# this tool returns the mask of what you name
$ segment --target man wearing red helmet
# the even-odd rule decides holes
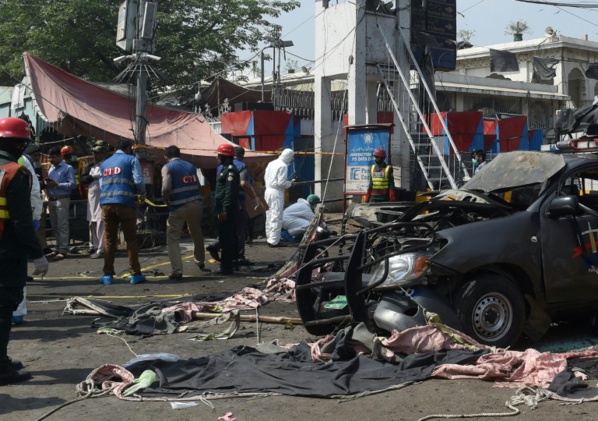
[[[384,149],[376,149],[373,155],[376,163],[371,167],[370,174],[370,180],[368,190],[364,201],[374,203],[381,202],[396,201],[393,171],[393,167],[385,162],[386,152]]]
[[[223,167],[222,172],[216,177],[215,202],[215,206],[214,211],[217,216],[219,223],[219,241],[222,251],[220,258],[220,269],[217,273],[224,275],[229,275],[233,273],[234,265],[234,261],[237,257],[238,248],[235,221],[240,210],[239,201],[240,178],[238,169],[233,162],[235,155],[235,149],[233,144],[220,144],[217,149],[218,159]]]
[[[0,274],[0,344],[0,385],[10,384],[30,379],[31,374],[22,370],[23,364],[8,357],[7,351],[12,322],[12,314],[23,298],[23,290],[27,277],[27,257],[32,258],[36,269],[32,274],[44,276],[48,269],[48,263],[38,242],[34,231],[30,198],[31,174],[16,162],[30,140],[30,129],[28,123],[18,118],[0,118]]]

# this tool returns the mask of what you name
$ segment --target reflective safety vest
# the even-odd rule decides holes
[[[189,202],[201,199],[200,188],[197,176],[197,170],[194,165],[181,159],[176,159],[169,162],[165,165],[171,173],[171,193],[169,207],[172,211]]]
[[[132,177],[132,161],[135,157],[122,153],[117,153],[102,162],[100,166],[101,174],[101,187],[100,204],[120,204],[132,207],[136,207],[135,200],[135,186]]]
[[[391,166],[387,165],[384,169],[380,171],[376,171],[377,164],[373,164],[371,168],[372,191],[372,195],[376,195],[387,194],[389,190],[389,175]]]
[[[8,210],[7,201],[7,193],[9,184],[21,168],[24,168],[16,162],[11,162],[0,166],[0,238],[2,238],[3,231],[4,227],[6,221],[10,219],[10,215]]]

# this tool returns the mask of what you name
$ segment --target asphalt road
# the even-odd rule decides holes
[[[49,420],[110,420],[117,419],[140,420],[215,420],[231,411],[236,421],[255,420],[309,420],[327,418],[346,420],[417,420],[432,414],[478,414],[474,419],[498,419],[503,417],[489,414],[512,413],[504,404],[515,393],[515,389],[493,387],[493,383],[476,380],[430,380],[401,389],[345,401],[277,396],[255,399],[242,398],[210,401],[211,406],[201,403],[193,407],[175,410],[167,402],[125,402],[113,397],[89,398],[74,402],[76,385],[85,380],[91,370],[108,363],[122,365],[136,355],[164,352],[172,353],[184,358],[195,358],[240,345],[257,345],[258,335],[261,342],[277,341],[284,344],[313,339],[302,327],[244,322],[235,336],[227,340],[201,342],[190,340],[196,334],[186,333],[148,337],[98,335],[91,325],[94,316],[63,314],[66,298],[78,296],[100,298],[122,305],[132,305],[172,297],[236,292],[246,286],[261,286],[274,270],[288,260],[295,250],[290,248],[271,249],[261,239],[248,249],[247,256],[257,264],[233,277],[218,277],[199,272],[190,259],[185,259],[185,278],[177,283],[166,278],[170,268],[164,247],[141,251],[141,261],[149,282],[132,286],[120,277],[113,286],[100,285],[102,261],[74,255],[60,262],[51,263],[50,272],[44,280],[37,280],[28,286],[29,312],[23,324],[14,328],[9,350],[12,357],[23,361],[35,378],[22,384],[0,387],[0,420],[36,420],[53,410]],[[521,347],[535,346],[543,350],[560,351],[590,347],[598,343],[588,324],[554,327],[540,344],[522,342]],[[534,410],[524,405],[519,406],[519,419],[532,420],[597,419],[595,403],[564,406],[555,401],[545,401]],[[298,317],[294,304],[270,303],[260,310],[261,315]],[[116,270],[125,273],[127,268],[126,253],[117,256]],[[185,243],[184,256],[189,256],[189,243]]]

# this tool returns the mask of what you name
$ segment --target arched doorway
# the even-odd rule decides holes
[[[575,68],[576,69],[572,69],[568,76],[568,90],[567,94],[571,97],[571,100],[573,107],[578,108],[585,106],[583,102],[585,99],[585,77],[579,69]]]

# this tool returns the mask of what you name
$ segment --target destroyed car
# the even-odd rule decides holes
[[[566,154],[521,151],[500,154],[461,188],[440,192],[423,203],[397,204],[393,215],[393,204],[380,205],[387,217],[392,215],[392,222],[382,223],[365,212],[352,211],[362,228],[354,232],[319,240],[313,235],[301,246],[302,260],[296,275],[296,291],[298,310],[308,332],[316,336],[331,333],[348,323],[365,323],[372,331],[382,334],[426,324],[427,314],[436,313],[443,323],[470,336],[481,343],[499,347],[513,345],[523,333],[535,340],[543,336],[552,321],[573,315],[594,314],[598,309],[598,156],[591,154]],[[310,229],[316,230],[317,219]]]

